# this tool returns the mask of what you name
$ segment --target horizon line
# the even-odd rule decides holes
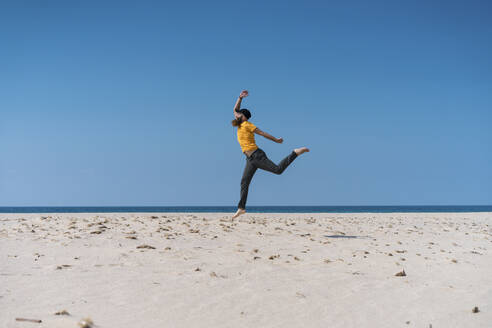
[[[169,207],[238,207],[235,205],[53,205],[17,205],[13,206],[7,205],[0,205],[0,208],[82,208],[86,207],[97,208],[120,207],[135,207],[146,208]],[[404,207],[431,206],[437,206],[441,207],[446,206],[492,206],[492,204],[411,204],[407,205],[397,204],[391,205],[248,205],[248,207],[397,207],[395,206]]]

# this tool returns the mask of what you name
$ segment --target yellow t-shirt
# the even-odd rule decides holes
[[[242,124],[238,127],[237,134],[237,138],[243,152],[252,150],[256,150],[258,148],[255,142],[254,130],[256,129],[256,126],[248,121],[245,121],[241,123]]]

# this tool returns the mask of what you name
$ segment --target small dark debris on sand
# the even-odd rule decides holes
[[[53,314],[57,315],[70,315],[68,311],[64,310],[60,311],[57,312]]]
[[[72,265],[64,264],[62,265],[60,265],[56,267],[56,270],[60,270],[64,268],[70,268],[71,266]]]
[[[472,309],[472,313],[476,313],[480,312],[479,308],[476,306]]]
[[[395,274],[395,276],[406,276],[406,274],[404,270],[402,270],[402,271]]]
[[[145,244],[141,245],[140,245],[135,248],[139,249],[155,249],[155,247]]]

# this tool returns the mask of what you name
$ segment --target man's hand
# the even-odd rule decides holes
[[[283,143],[283,138],[278,138],[274,141],[277,143],[281,143],[279,144]]]
[[[247,90],[244,90],[240,93],[239,98],[241,98],[241,99],[248,96],[249,94]]]

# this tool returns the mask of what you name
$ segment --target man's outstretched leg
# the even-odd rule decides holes
[[[309,152],[309,148],[303,147],[294,150],[278,164],[278,165],[274,163],[268,158],[264,152],[260,156],[257,161],[255,161],[257,167],[275,174],[282,174],[283,172],[297,157],[305,152]]]

